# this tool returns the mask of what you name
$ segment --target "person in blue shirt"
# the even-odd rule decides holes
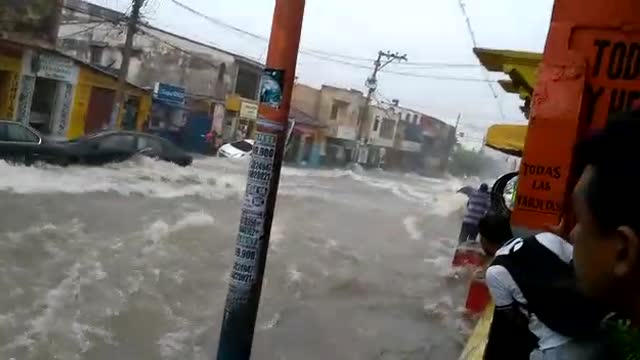
[[[469,240],[474,241],[476,240],[478,233],[478,223],[483,216],[488,212],[491,204],[489,189],[487,184],[483,183],[475,192],[471,194],[468,201],[459,236],[459,244]]]

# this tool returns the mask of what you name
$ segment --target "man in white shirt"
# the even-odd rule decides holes
[[[486,271],[486,282],[495,303],[494,320],[490,331],[485,360],[505,359],[516,360],[520,359],[543,360],[573,359],[588,360],[597,356],[598,346],[592,341],[573,341],[573,337],[588,337],[593,330],[595,334],[600,319],[598,311],[591,311],[591,304],[569,285],[565,288],[554,283],[554,278],[565,279],[572,279],[571,265],[573,248],[567,241],[552,233],[542,233],[533,237],[512,239],[501,245],[510,233],[508,218],[498,215],[489,215],[480,221],[479,228],[483,248],[488,255],[497,256]],[[544,318],[550,324],[546,324],[540,318]]]

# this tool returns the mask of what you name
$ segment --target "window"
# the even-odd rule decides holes
[[[336,120],[338,116],[339,108],[339,104],[336,102],[335,102],[332,104],[331,113],[330,119],[332,120]]]
[[[376,132],[377,132],[380,124],[380,118],[381,117],[377,116],[376,115],[373,127],[373,131]]]
[[[258,89],[260,81],[260,76],[256,73],[239,68],[241,69],[238,72],[237,79],[236,92],[242,97],[249,99],[258,100],[257,97]]]
[[[90,63],[93,64],[101,65],[102,63],[103,51],[104,47],[96,45],[91,45],[90,48]]]
[[[252,150],[253,146],[249,143],[243,140],[239,141],[230,144],[234,147],[244,152],[249,152]]]
[[[137,146],[137,150],[139,151],[147,149],[149,149],[153,152],[157,154],[158,154],[162,153],[163,147],[161,143],[157,140],[153,138],[146,136],[140,136],[138,139]]]
[[[100,149],[119,150],[134,150],[135,146],[135,140],[134,136],[130,135],[116,134],[118,135],[108,135],[104,137],[94,138],[99,141],[98,145]]]
[[[395,121],[391,119],[383,119],[382,122],[380,130],[380,137],[384,139],[393,139],[394,134],[395,130]]]
[[[409,122],[411,117],[411,114],[407,113],[405,119],[405,121]]]
[[[418,123],[418,116],[419,115],[415,114],[413,116],[413,123],[416,124]]]
[[[18,124],[11,124],[5,123],[0,125],[0,140],[8,141],[13,142],[34,143],[38,143],[41,141],[40,137],[28,129]]]

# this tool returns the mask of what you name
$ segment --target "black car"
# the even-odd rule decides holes
[[[64,165],[68,164],[68,156],[66,147],[57,143],[45,140],[36,130],[15,121],[4,121],[0,120],[0,160],[29,165],[40,161],[60,165]]]
[[[124,161],[136,155],[141,155],[166,161],[175,163],[181,166],[187,166],[191,164],[193,160],[191,156],[167,140],[160,137],[144,133],[125,131],[107,131],[80,138],[70,142],[66,146],[66,152],[69,157],[70,163],[77,163],[91,165],[101,165],[107,163]]]

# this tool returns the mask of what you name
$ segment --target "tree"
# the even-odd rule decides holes
[[[477,152],[463,148],[460,144],[456,144],[450,158],[449,167],[450,174],[457,176],[482,176],[493,170],[494,160],[482,152]]]

